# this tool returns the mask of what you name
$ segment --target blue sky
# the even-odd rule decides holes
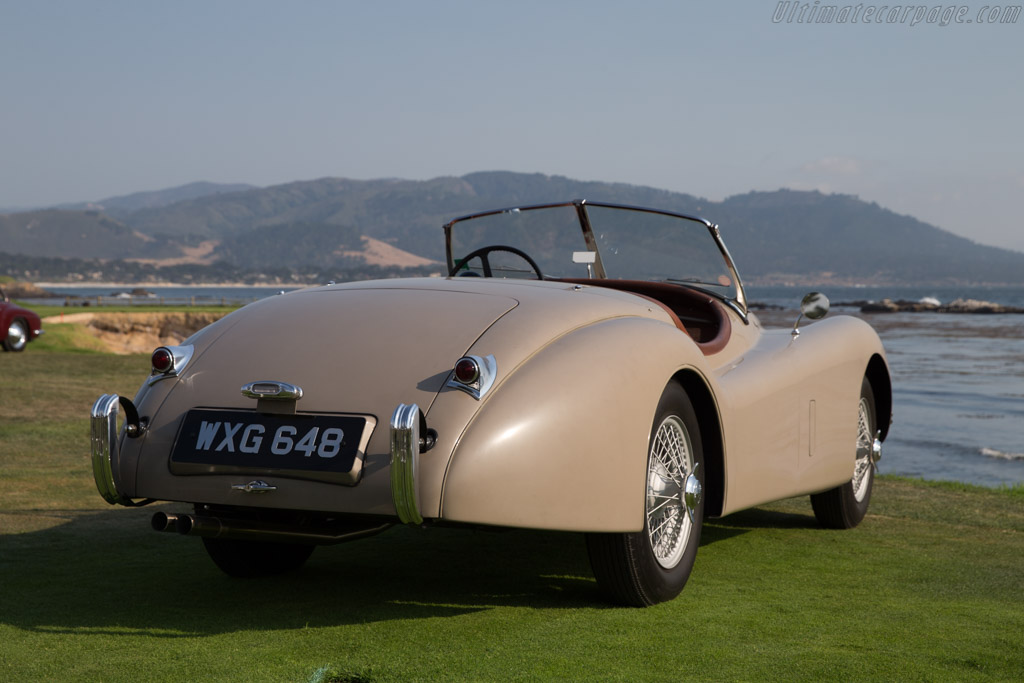
[[[323,177],[424,179],[487,170],[510,170],[652,186],[718,200],[753,190],[810,189],[855,195],[978,241],[1024,251],[1024,137],[1024,12],[1012,23],[990,23],[992,4],[910,6],[827,3],[848,10],[845,24],[786,21],[791,4],[776,1],[686,2],[431,1],[329,2],[39,2],[0,0],[0,208],[97,199],[202,180],[266,185]],[[941,23],[959,7],[961,22]],[[916,24],[914,6],[929,9]],[[1005,5],[998,20],[1020,5]]]

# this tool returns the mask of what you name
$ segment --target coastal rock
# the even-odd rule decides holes
[[[864,313],[926,312],[953,313],[993,314],[1017,314],[1024,313],[1024,308],[1009,306],[981,300],[959,298],[945,305],[941,305],[934,299],[929,296],[919,301],[895,300],[887,299],[877,302],[863,301],[842,303],[836,305],[857,306]]]
[[[1011,307],[991,302],[972,299],[967,299],[959,298],[942,307],[943,312],[958,313],[986,313],[990,314],[1013,313],[1024,313],[1024,308]]]
[[[155,298],[158,296],[144,288],[138,287],[126,292],[124,291],[111,292],[110,297],[112,298],[131,299],[138,298]]]

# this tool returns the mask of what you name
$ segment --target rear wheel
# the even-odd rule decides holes
[[[660,400],[651,431],[647,466],[644,528],[634,533],[587,534],[587,545],[592,567],[599,586],[613,601],[626,605],[645,606],[672,599],[682,590],[693,567],[701,534],[703,509],[702,482],[703,475],[701,439],[696,417],[690,401],[684,390],[676,384],[669,384]]]
[[[20,352],[24,350],[27,344],[28,338],[28,329],[26,323],[20,319],[15,319],[10,324],[5,337],[1,342],[5,351],[16,352]]]
[[[869,380],[865,377],[862,381],[858,412],[858,423],[854,473],[851,480],[833,489],[817,494],[811,495],[812,508],[819,523],[825,528],[845,529],[857,526],[866,515],[872,490],[875,467],[875,436],[877,432],[874,394]]]
[[[210,557],[219,568],[230,576],[245,578],[274,575],[297,569],[307,561],[314,549],[314,545],[214,538],[202,538],[203,543]]]

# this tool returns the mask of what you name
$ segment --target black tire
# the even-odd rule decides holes
[[[587,535],[587,545],[592,569],[600,589],[614,602],[625,605],[643,607],[669,600],[677,596],[686,584],[696,557],[703,522],[704,498],[700,490],[703,485],[704,471],[700,431],[692,405],[686,393],[679,385],[672,383],[665,390],[659,403],[651,429],[645,483],[645,517],[643,530],[631,533],[592,533]],[[659,456],[666,452],[667,442],[658,436],[668,436],[676,439],[671,445],[674,452],[693,466],[670,471],[659,464]],[[697,483],[692,517],[687,511],[685,483]],[[651,534],[651,523],[660,521],[669,530],[662,535],[657,529]],[[657,536],[668,542],[655,545]]]
[[[851,480],[837,487],[821,493],[811,495],[812,507],[816,518],[822,527],[835,529],[848,529],[857,526],[865,516],[869,505],[873,484],[875,468],[872,459],[872,447],[877,431],[877,416],[874,396],[870,381],[865,377],[862,381],[858,414],[858,434],[855,453],[855,471]]]
[[[232,577],[247,578],[275,575],[298,569],[306,562],[316,546],[305,544],[293,544],[231,539],[203,538],[203,544],[214,563],[224,572]]]
[[[28,329],[26,323],[20,319],[15,319],[10,325],[2,342],[3,350],[10,352],[20,352],[24,350],[28,341]]]

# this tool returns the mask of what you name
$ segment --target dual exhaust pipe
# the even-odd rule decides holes
[[[182,535],[216,538],[285,543],[299,543],[313,545],[329,545],[371,536],[390,528],[393,524],[332,526],[328,525],[288,525],[257,520],[230,519],[203,515],[167,513],[158,510],[151,519],[151,527],[158,532],[175,532]]]

